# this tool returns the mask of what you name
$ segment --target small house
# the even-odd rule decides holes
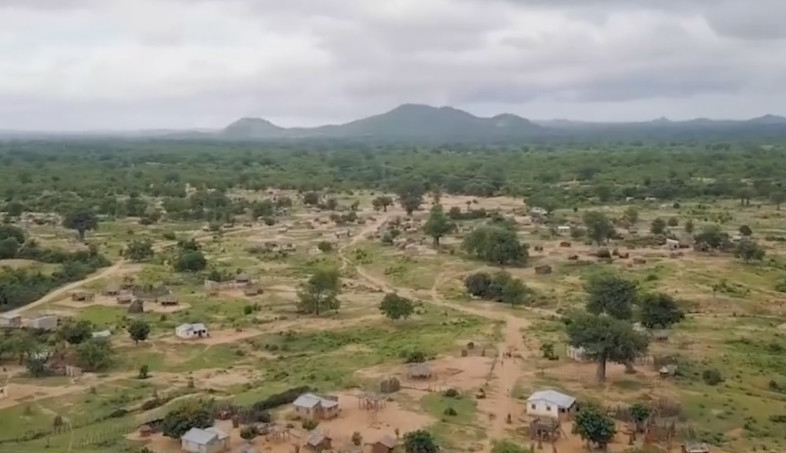
[[[29,321],[29,327],[33,329],[37,329],[51,331],[58,329],[58,317],[53,315],[45,315],[34,318]]]
[[[433,375],[433,370],[429,365],[424,363],[414,365],[410,366],[407,372],[408,377],[412,379],[430,379]]]
[[[181,437],[181,448],[185,451],[192,453],[216,453],[224,451],[228,449],[230,436],[217,428],[211,427],[206,429],[192,428]]]
[[[557,230],[558,234],[570,234],[571,232],[571,227],[567,225],[561,225],[557,227]]]
[[[244,288],[244,295],[248,297],[253,297],[259,295],[263,293],[263,289],[261,287],[254,285],[249,285]]]
[[[584,362],[588,361],[587,353],[584,347],[576,347],[568,345],[566,348],[566,356],[571,359],[577,362]]]
[[[337,416],[340,409],[337,397],[327,396],[329,397],[323,397],[310,393],[306,393],[299,396],[293,403],[296,414],[302,418],[316,420],[333,418]]]
[[[680,241],[678,240],[670,239],[666,239],[666,248],[671,251],[679,250],[680,248]]]
[[[673,364],[669,364],[664,366],[659,369],[659,374],[661,378],[666,378],[675,376],[677,373],[677,369],[678,369],[677,365]]]
[[[92,338],[108,338],[112,336],[111,330],[106,329],[106,330],[99,331],[95,332],[92,333]]]
[[[376,442],[372,444],[372,453],[390,453],[394,450],[398,443],[396,438],[388,435],[386,435]]]
[[[20,315],[4,314],[0,314],[0,328],[12,329],[15,328],[22,328],[22,319]]]
[[[117,296],[121,293],[121,288],[117,286],[110,286],[105,289],[103,293],[106,296]]]
[[[683,444],[681,449],[682,453],[710,453],[710,447],[705,443],[693,443],[691,444]]]
[[[179,304],[179,302],[177,296],[173,294],[167,294],[157,299],[157,302],[162,306],[175,306]]]
[[[84,302],[93,300],[94,296],[93,293],[92,293],[85,291],[79,291],[71,294],[71,297],[72,301],[77,301]]]
[[[123,294],[119,294],[116,296],[116,300],[118,304],[124,304],[122,305],[130,304],[133,300],[133,295],[129,293],[125,293]]]
[[[175,334],[178,338],[185,339],[201,338],[208,335],[208,331],[206,327],[203,323],[197,323],[193,324],[185,323],[175,328]]]
[[[310,450],[316,452],[320,452],[332,449],[332,439],[328,435],[321,433],[317,431],[313,431],[308,434],[306,441],[305,447]]]
[[[244,273],[242,273],[237,275],[234,279],[235,284],[240,285],[247,285],[251,283],[251,279],[249,275]]]
[[[526,410],[527,414],[535,416],[544,416],[561,419],[572,413],[575,409],[576,403],[576,399],[573,397],[554,390],[545,390],[533,393],[527,400]]]

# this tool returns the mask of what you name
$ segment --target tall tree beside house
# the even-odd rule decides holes
[[[312,313],[318,316],[326,310],[338,310],[340,306],[339,296],[341,287],[341,278],[338,270],[334,268],[323,268],[316,271],[302,287],[298,293],[299,303],[299,309],[305,313]]]
[[[80,240],[84,240],[87,231],[93,231],[98,229],[98,220],[94,213],[90,210],[85,208],[80,208],[75,210],[74,210],[67,213],[63,220],[63,226],[66,228],[76,230],[79,236]]]
[[[627,365],[631,363],[648,349],[649,339],[645,334],[635,331],[630,321],[616,319],[605,314],[597,315],[582,312],[578,312],[565,319],[567,335],[572,346],[584,348],[588,357],[597,363],[597,371],[596,375],[599,382],[605,381],[606,375],[606,363],[611,362]]]
[[[132,340],[137,344],[141,341],[145,341],[148,337],[151,331],[151,327],[149,323],[142,319],[137,319],[128,324],[127,330]]]
[[[206,401],[194,399],[190,399],[182,403],[177,407],[166,414],[162,422],[162,431],[163,435],[171,438],[178,439],[192,428],[197,428],[204,429],[213,425],[214,421],[209,409],[210,403]]]
[[[447,216],[444,212],[443,207],[439,204],[435,204],[431,209],[427,220],[423,227],[425,234],[429,236],[433,239],[434,246],[438,247],[441,238],[455,230],[455,225]]]
[[[603,213],[596,211],[589,211],[584,214],[583,219],[587,232],[587,236],[600,245],[612,237],[615,231],[614,227],[610,219]]]

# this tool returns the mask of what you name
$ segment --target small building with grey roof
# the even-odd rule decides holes
[[[559,419],[565,418],[574,412],[576,405],[576,399],[572,396],[553,390],[544,390],[535,392],[527,399],[526,410],[527,414],[540,417],[541,416],[549,417]]]
[[[338,398],[333,396],[321,396],[311,393],[306,393],[301,395],[293,402],[293,406],[297,415],[302,418],[316,420],[333,418],[337,416],[340,410]]]
[[[181,437],[181,448],[190,453],[218,453],[227,450],[229,446],[230,435],[214,427],[210,427],[205,429],[196,428],[192,428]]]

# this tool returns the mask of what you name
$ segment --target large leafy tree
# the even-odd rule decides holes
[[[607,361],[628,365],[639,356],[647,351],[649,341],[646,335],[635,331],[630,321],[616,319],[604,314],[600,315],[595,315],[587,313],[574,313],[565,320],[569,342],[572,346],[584,348],[586,356],[597,362],[597,379],[601,382],[605,381]]]
[[[633,312],[633,306],[636,302],[638,289],[636,283],[625,279],[617,275],[609,273],[605,273],[591,277],[586,285],[586,289],[589,295],[586,306],[587,310],[593,314],[600,314],[604,313],[618,319],[628,320],[632,318]]]
[[[718,249],[726,246],[728,242],[728,234],[722,231],[721,227],[715,223],[711,225],[707,225],[701,229],[703,230],[694,236],[695,242],[699,244],[703,244],[712,249]]]
[[[179,252],[174,263],[174,269],[179,272],[196,272],[204,270],[207,265],[207,261],[203,253],[199,250],[184,249]]]
[[[63,220],[63,227],[76,230],[79,236],[80,240],[84,240],[86,232],[98,229],[98,220],[95,214],[91,210],[84,208],[81,208],[74,210],[67,213]]]
[[[454,231],[455,229],[455,224],[448,218],[440,204],[435,204],[431,209],[427,220],[423,227],[425,234],[432,237],[435,248],[439,246],[439,242],[442,237]]]
[[[80,320],[75,322],[71,322],[64,325],[60,332],[61,338],[70,344],[75,345],[83,343],[93,337],[92,336],[93,326],[91,322],[87,320]]]
[[[142,319],[137,319],[128,324],[127,330],[132,340],[137,344],[141,341],[145,341],[148,337],[151,331],[151,327],[149,323]]]
[[[641,324],[648,328],[668,328],[685,318],[685,314],[679,307],[676,300],[671,296],[664,293],[648,293],[640,297],[639,302],[640,315]]]
[[[515,232],[504,228],[489,226],[482,226],[469,233],[463,242],[462,248],[469,253],[485,261],[500,265],[513,264],[522,264],[526,263],[528,256],[527,246],[520,242]]]
[[[166,414],[162,422],[162,433],[168,437],[178,439],[191,429],[196,428],[204,429],[213,425],[213,420],[209,409],[210,403],[206,401],[193,399],[195,400],[188,400],[173,410]]]
[[[660,235],[665,233],[667,225],[667,222],[662,218],[659,217],[654,219],[651,223],[650,230],[652,234]]]
[[[338,297],[341,287],[341,278],[338,270],[334,268],[323,268],[316,271],[303,286],[298,293],[299,303],[299,309],[306,313],[312,313],[318,316],[325,310],[338,310],[340,303]]]
[[[406,211],[407,215],[411,215],[415,210],[419,209],[423,202],[423,196],[425,193],[425,186],[419,181],[406,181],[399,185],[396,191],[397,196],[399,197],[399,201],[403,209]]]
[[[387,293],[384,297],[379,306],[381,312],[387,317],[392,320],[405,319],[409,318],[414,312],[414,305],[411,300],[394,293]]]
[[[738,243],[735,250],[735,256],[743,260],[744,262],[749,263],[752,261],[762,261],[766,253],[764,249],[751,239],[744,239]]]
[[[630,206],[624,211],[622,219],[626,227],[630,229],[632,227],[638,222],[639,216],[639,212],[637,208]]]
[[[416,430],[418,431],[409,432],[404,435],[403,445],[406,453],[438,453],[439,448],[430,432],[423,430]]]
[[[12,259],[16,257],[20,247],[20,243],[13,237],[8,237],[4,239],[0,239],[0,259]]]
[[[123,251],[123,256],[132,261],[141,262],[151,258],[154,256],[154,251],[152,245],[152,241],[148,239],[135,239],[128,244]]]
[[[583,216],[583,222],[587,231],[587,236],[600,245],[613,236],[615,229],[610,219],[603,213],[596,211],[588,211]]]
[[[109,340],[105,338],[92,338],[82,343],[77,346],[77,363],[86,371],[105,371],[112,365],[113,361],[114,353],[111,347]]]
[[[598,405],[584,404],[576,414],[574,420],[574,427],[577,433],[585,440],[596,443],[600,448],[605,450],[607,446],[613,439],[616,434],[616,424]]]
[[[781,191],[777,191],[772,193],[770,197],[771,197],[772,202],[775,203],[777,211],[778,210],[780,210],[781,204],[783,204],[786,200],[786,192]]]
[[[382,195],[384,196],[379,196],[375,198],[372,202],[372,206],[373,206],[375,210],[382,210],[387,213],[387,207],[393,204],[393,199],[389,196]]]
[[[11,238],[15,239],[18,244],[24,244],[26,236],[24,232],[21,228],[11,225],[0,225],[0,240]]]

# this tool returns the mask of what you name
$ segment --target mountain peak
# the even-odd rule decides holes
[[[748,121],[752,123],[765,124],[786,124],[786,117],[770,114],[766,114],[766,115],[754,118]]]
[[[276,136],[286,129],[280,127],[265,119],[253,117],[244,117],[228,125],[223,131],[223,135],[235,138],[266,138]]]

